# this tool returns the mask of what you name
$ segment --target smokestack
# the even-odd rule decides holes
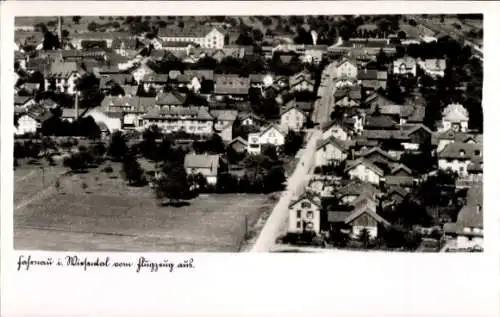
[[[75,95],[75,122],[78,118],[78,105],[79,93],[78,91]]]
[[[58,27],[57,31],[58,33],[58,38],[61,45],[61,49],[63,45],[62,44],[62,19],[59,15],[58,20]]]
[[[312,38],[313,45],[316,45],[318,36],[317,32],[314,30],[313,29],[310,33]]]

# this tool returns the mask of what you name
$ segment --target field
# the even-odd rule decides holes
[[[60,186],[57,190],[54,186],[43,191],[44,195],[35,192],[36,199],[30,199],[28,192],[34,192],[30,183],[41,183],[38,172],[33,173],[22,168],[15,171],[15,194],[17,198],[14,214],[14,247],[18,249],[67,251],[122,251],[205,252],[209,251],[226,252],[237,252],[242,244],[246,230],[250,231],[262,212],[272,208],[272,202],[266,195],[229,194],[225,195],[205,195],[192,200],[189,205],[180,207],[158,206],[150,187],[138,188],[128,187],[118,175],[119,166],[114,166],[114,173],[108,175],[97,169],[85,174],[70,175],[60,178]],[[83,182],[88,186],[84,190]]]

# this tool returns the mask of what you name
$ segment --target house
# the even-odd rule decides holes
[[[261,132],[255,133],[250,133],[248,136],[247,148],[247,152],[251,154],[260,154],[261,152],[262,145],[267,144],[273,145],[278,147],[283,145],[285,140],[285,133],[278,127],[274,125],[270,125],[262,130]]]
[[[355,207],[352,213],[350,213],[344,221],[347,225],[351,227],[351,237],[359,237],[361,233],[365,230],[367,231],[371,238],[376,238],[378,235],[378,229],[381,225],[385,227],[390,226],[390,223],[376,213],[376,202],[370,198],[363,197],[357,202],[352,202]]]
[[[332,175],[320,175],[314,174],[310,179],[306,190],[320,196],[322,198],[327,197],[332,198],[333,196],[335,184],[335,177]]]
[[[353,79],[358,77],[358,69],[355,61],[346,58],[336,64],[335,78],[349,78]]]
[[[289,209],[289,219],[288,232],[300,233],[309,232],[320,233],[320,225],[321,221],[320,217],[321,211],[321,199],[317,196],[306,193],[301,196],[290,204]]]
[[[170,133],[180,131],[184,131],[187,133],[199,135],[211,135],[214,131],[213,127],[214,119],[206,107],[197,107],[169,106],[171,107],[158,108],[154,108],[142,117],[142,124],[141,129],[145,129],[154,124],[167,133]]]
[[[241,137],[237,137],[230,141],[227,146],[232,148],[236,153],[242,153],[246,151],[248,145],[246,140],[245,140]]]
[[[155,73],[154,70],[145,63],[143,63],[134,70],[132,72],[133,79],[138,83],[141,83],[146,76],[151,74]]]
[[[469,114],[466,108],[460,104],[452,103],[445,108],[442,113],[442,120],[441,125],[438,130],[440,132],[451,130],[458,132],[467,132],[468,130]]]
[[[168,74],[148,73],[143,77],[142,81],[144,88],[145,91],[149,91],[150,88],[153,88],[159,90],[163,89],[168,83],[169,79]]]
[[[326,48],[307,48],[304,53],[302,59],[305,63],[318,65],[322,62],[324,54],[325,54],[326,50]]]
[[[216,185],[220,163],[220,155],[196,154],[186,154],[184,161],[184,167],[186,171],[187,175],[195,175],[199,173],[203,175],[206,179],[208,184],[212,185]]]
[[[416,77],[417,73],[417,64],[416,59],[413,58],[408,56],[404,56],[406,57],[396,59],[393,63],[393,74],[398,75],[411,75],[415,77]]]
[[[428,145],[432,143],[433,137],[433,132],[429,128],[422,124],[405,124],[400,126],[401,131],[402,135],[405,139],[405,141],[401,143],[405,150],[419,150],[424,143]]]
[[[459,212],[455,223],[448,223],[444,225],[445,235],[450,236],[456,239],[454,248],[461,250],[471,248],[483,249],[483,230],[484,226],[483,221],[483,194],[482,185],[477,185],[470,188],[467,193],[467,199],[466,203]]]
[[[233,126],[238,114],[238,110],[211,110],[210,113],[215,119],[214,127],[214,131],[218,133],[224,141],[229,141],[233,139],[232,132]]]
[[[360,80],[363,87],[368,90],[375,91],[381,89],[385,90],[387,86],[387,71],[382,71],[371,69],[364,68],[364,69],[358,71],[357,76],[358,80]]]
[[[380,108],[381,107],[387,105],[393,105],[396,103],[383,95],[377,92],[374,92],[368,96],[364,102],[367,107],[374,110],[378,107]]]
[[[219,29],[215,27],[205,26],[201,27],[197,25],[197,26],[189,28],[187,27],[180,28],[178,27],[169,27],[160,29],[158,36],[162,41],[167,42],[193,42],[199,44],[203,48],[223,48],[225,43],[225,34]]]
[[[157,100],[153,97],[122,96],[106,96],[101,103],[100,109],[105,113],[114,116],[123,115],[122,124],[124,129],[131,128],[136,128],[142,126],[142,116],[146,114],[154,108]]]
[[[374,164],[367,160],[361,158],[351,161],[347,161],[345,171],[349,176],[352,179],[356,178],[361,180],[367,182],[377,185],[379,185],[381,179],[385,176],[383,170]]]
[[[469,133],[462,132],[458,132],[451,130],[447,130],[449,131],[435,133],[434,136],[433,143],[438,145],[436,151],[438,152],[442,151],[447,144],[455,142],[466,143],[482,143],[482,140],[479,140],[481,135],[476,135]]]
[[[334,96],[335,98],[335,106],[346,108],[357,107],[360,105],[361,99],[361,90],[359,86],[352,87],[343,87],[335,90]]]
[[[328,139],[322,140],[317,145],[315,153],[315,166],[337,165],[344,161],[347,157],[351,144],[349,141],[344,141],[337,139],[334,137],[329,137]]]
[[[360,179],[355,179],[353,180],[349,180],[347,184],[337,189],[334,194],[335,196],[341,204],[350,204],[356,199],[361,196],[376,198],[380,195],[380,191],[373,185],[369,183],[361,181]]]
[[[383,150],[379,147],[373,147],[369,149],[364,149],[356,153],[354,153],[354,157],[357,158],[362,158],[371,162],[372,163],[374,163],[386,165],[391,165],[397,162],[398,162],[399,158],[390,154],[386,151]]]
[[[259,126],[262,124],[263,120],[263,119],[253,113],[244,113],[240,115],[239,114],[238,120],[242,126]]]
[[[390,116],[384,115],[368,115],[370,116],[366,116],[365,121],[363,128],[365,130],[392,130],[397,129],[397,123],[392,120]]]
[[[130,40],[134,38],[130,33],[124,32],[84,32],[82,33],[75,33],[71,34],[71,43],[74,48],[78,50],[82,50],[86,46],[85,42],[90,43],[101,43],[108,48],[112,48],[113,41],[122,40]]]
[[[450,170],[457,173],[461,177],[466,177],[468,174],[468,167],[471,163],[473,159],[482,158],[482,144],[466,143],[457,142],[453,142],[446,145],[443,150],[437,153],[438,161],[438,165],[439,169],[444,170]]]
[[[365,230],[367,231],[371,238],[376,238],[378,235],[378,230],[380,226],[389,226],[390,224],[376,212],[376,207],[377,205],[376,200],[369,196],[361,195],[358,197],[343,208],[334,208],[337,210],[328,210],[328,221],[330,225],[330,228],[342,228],[340,229],[348,228],[351,237],[356,238]]]
[[[24,135],[30,133],[37,133],[41,128],[43,123],[53,117],[53,115],[51,111],[42,107],[31,107],[28,111],[22,112],[16,115],[15,116],[15,126],[14,135]]]
[[[296,74],[290,77],[289,84],[290,89],[295,92],[313,92],[315,83],[314,80],[309,72],[303,71],[301,72]]]
[[[446,61],[443,59],[427,59],[425,60],[418,60],[417,62],[418,66],[422,69],[424,73],[434,78],[439,77],[444,77],[444,73],[446,68]]]
[[[73,96],[76,92],[76,87],[77,81],[81,76],[84,72],[78,65],[78,63],[74,62],[55,62],[50,65],[50,69],[45,75],[45,86],[47,91],[52,89],[56,91],[64,92]]]
[[[307,119],[307,115],[301,110],[299,108],[296,103],[295,99],[291,99],[285,106],[281,111],[280,116],[280,129],[283,131],[293,130],[294,131],[301,131],[306,123]]]
[[[349,129],[344,125],[335,121],[330,121],[322,125],[322,139],[327,139],[331,137],[334,137],[339,140],[346,141],[351,139],[351,135],[350,135],[352,131]]]
[[[226,97],[237,99],[242,99],[248,97],[248,94],[250,86],[250,79],[247,77],[240,77],[239,75],[229,74],[218,74],[214,76],[214,94],[219,97],[228,96]]]
[[[426,112],[426,110],[425,106],[419,105],[405,105],[407,106],[402,106],[401,109],[399,120],[400,120],[400,124],[406,124],[404,123],[413,124],[421,124],[423,123]]]
[[[384,196],[383,206],[384,208],[393,205],[397,205],[401,204],[408,195],[409,193],[407,190],[402,187],[396,186],[394,186],[389,188],[386,192]]]
[[[161,93],[156,96],[156,104],[160,109],[172,107],[183,106],[186,104],[187,96],[176,91],[170,91],[165,93]]]

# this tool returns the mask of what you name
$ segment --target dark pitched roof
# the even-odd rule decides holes
[[[466,205],[462,208],[458,214],[457,219],[456,226],[457,224],[457,230],[462,230],[466,227],[472,227],[483,228],[483,211],[482,207],[483,203],[483,190],[482,185],[477,185],[470,188],[467,193],[467,200]]]
[[[482,144],[470,143],[453,142],[446,145],[444,149],[437,154],[438,158],[447,159],[457,159],[470,160],[477,157],[482,157]]]
[[[385,184],[389,186],[406,186],[406,187],[415,185],[414,184],[414,178],[411,176],[402,176],[389,175],[385,176]]]
[[[184,105],[186,101],[186,96],[177,92],[172,91],[170,92],[158,94],[156,98],[156,103],[159,105]]]
[[[214,93],[219,94],[230,94],[247,95],[249,90],[250,84],[250,79],[247,77],[241,77],[238,75],[214,75],[215,87]]]
[[[352,180],[347,184],[336,191],[336,196],[340,197],[348,195],[362,195],[362,194],[366,195],[375,196],[379,191],[376,187],[369,183],[366,183],[359,180]]]
[[[354,100],[360,101],[361,99],[361,89],[358,85],[350,88],[340,88],[335,91],[334,95],[336,99],[342,98],[347,96],[348,97]]]
[[[377,153],[388,159],[390,161],[394,162],[398,161],[399,158],[389,154],[387,151],[383,150],[380,147],[376,146],[378,147],[373,147],[368,149],[364,149],[357,153],[355,154],[359,157],[366,157],[374,153]]]
[[[210,111],[211,115],[219,121],[235,121],[237,117],[238,113],[238,111],[236,110],[219,110],[215,109],[217,110],[212,110]]]
[[[408,140],[408,136],[407,135],[403,135],[401,130],[387,130],[375,129],[373,130],[363,130],[363,131],[360,138],[360,142],[362,142],[362,139],[366,139],[369,143],[372,140],[388,140],[392,139],[401,140]]]
[[[170,107],[167,109],[157,109],[155,108],[151,110],[145,115],[144,114],[144,119],[180,119],[183,117],[189,117],[193,119],[200,120],[210,121],[214,119],[210,114],[206,107],[187,107],[177,106],[175,107]]]
[[[365,208],[359,208],[352,213],[345,219],[345,223],[347,224],[351,223],[362,215],[366,213],[379,223],[381,223],[387,226],[391,224],[383,218],[370,208],[369,208],[363,207]]]
[[[377,174],[381,176],[385,175],[384,174],[383,170],[374,164],[367,160],[361,158],[359,159],[347,161],[345,170],[346,172],[361,164],[366,165],[364,166],[368,168]]]
[[[300,196],[296,200],[291,202],[289,206],[290,207],[291,207],[305,199],[310,201],[311,202],[319,208],[321,208],[321,202],[319,196],[314,195],[310,193],[306,192]]]
[[[184,168],[206,168],[210,169],[210,175],[216,176],[219,165],[220,156],[218,155],[195,154],[187,154],[184,159]]]
[[[352,145],[352,143],[347,141],[343,141],[336,138],[332,136],[324,140],[321,140],[318,144],[316,148],[316,149],[320,149],[327,145],[327,144],[331,144],[335,146],[339,149],[344,152],[348,150]]]
[[[377,116],[368,116],[366,117],[365,128],[374,129],[389,129],[394,128],[396,127],[396,123],[388,116],[379,115]]]
[[[247,145],[247,141],[240,136],[237,137],[231,140],[228,144],[229,145],[233,144],[234,143],[239,142],[245,145],[245,146]]]

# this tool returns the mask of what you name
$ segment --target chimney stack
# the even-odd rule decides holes
[[[78,118],[78,112],[79,92],[76,92],[75,97],[75,122]]]
[[[59,41],[61,45],[61,49],[63,45],[62,44],[62,19],[59,15],[58,20],[58,30],[57,28],[58,35],[57,33]]]

